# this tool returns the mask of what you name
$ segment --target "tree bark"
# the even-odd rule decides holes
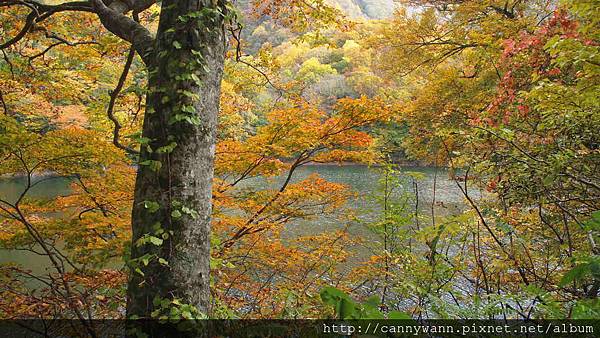
[[[182,303],[191,305],[201,312],[208,313],[209,307],[210,234],[212,187],[217,117],[219,108],[220,86],[223,72],[225,45],[224,17],[226,13],[225,0],[163,0],[157,37],[148,65],[149,73],[147,108],[144,119],[140,160],[136,181],[132,221],[133,235],[131,257],[133,271],[128,284],[127,317],[149,318],[159,307],[152,304],[154,299],[178,300]],[[160,240],[148,241],[149,235]]]

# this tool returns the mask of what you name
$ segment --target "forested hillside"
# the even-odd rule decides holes
[[[440,0],[343,0],[221,1],[164,0],[47,2],[0,0],[0,318],[61,318],[81,322],[91,337],[95,334],[90,319],[289,319],[312,318],[363,319],[597,319],[600,315],[600,133],[600,1],[492,0],[462,1]]]
[[[385,19],[391,17],[396,9],[397,5],[393,0],[331,0],[330,4],[335,7],[339,7],[347,15],[352,18],[379,19]]]

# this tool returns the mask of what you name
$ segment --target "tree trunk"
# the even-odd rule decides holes
[[[198,0],[163,0],[156,42],[150,58],[147,107],[144,119],[140,160],[136,181],[132,221],[133,232],[131,265],[132,271],[128,286],[127,317],[149,318],[163,312],[160,305],[153,305],[154,300],[177,300],[181,303],[191,305],[200,312],[207,313],[209,309],[210,234],[212,187],[217,117],[219,108],[220,84],[223,72],[225,45],[224,18],[226,14],[224,1]]]

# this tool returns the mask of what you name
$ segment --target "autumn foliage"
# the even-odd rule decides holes
[[[596,318],[599,312],[600,146],[598,1],[563,1],[555,9],[544,1],[407,1],[389,20],[352,22],[325,1],[252,1],[237,14],[249,17],[245,27],[233,20],[228,27],[230,40],[221,92],[212,196],[211,245],[211,318],[313,318],[339,316],[319,292],[333,286],[361,302],[372,302],[378,310],[366,316],[406,315],[415,318]],[[0,262],[0,318],[125,318],[127,279],[141,266],[154,263],[143,260],[131,265],[131,217],[138,151],[150,145],[140,132],[146,106],[148,70],[129,45],[104,29],[95,15],[86,10],[38,17],[22,38],[9,40],[22,32],[30,12],[26,6],[0,1],[0,249],[16,255],[23,253],[44,261],[42,270],[28,262]],[[308,166],[362,164],[381,174],[372,196],[305,170]],[[395,166],[398,160],[448,169],[436,172],[431,187],[423,175]],[[443,175],[461,195],[450,207],[436,198]],[[135,20],[155,31],[161,7],[154,5],[136,15]],[[159,246],[173,234],[158,229],[146,241]],[[4,194],[1,181],[19,181],[18,193]],[[38,191],[40,186],[57,183],[50,197]],[[348,228],[364,228],[374,237],[362,238]],[[368,202],[369,211],[356,207],[358,198]],[[358,250],[368,250],[368,257],[357,262]],[[321,226],[325,217],[336,226]]]

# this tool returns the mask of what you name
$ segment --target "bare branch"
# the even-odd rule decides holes
[[[91,0],[95,11],[106,29],[121,38],[131,43],[134,48],[147,65],[149,62],[149,58],[153,48],[155,39],[147,29],[139,23],[123,14],[132,9],[128,6],[123,6],[123,1],[116,1],[109,8],[102,0]]]
[[[133,45],[129,52],[122,72],[116,87],[110,94],[110,101],[107,110],[107,114],[108,118],[112,121],[114,125],[113,136],[113,143],[116,147],[125,151],[130,154],[136,155],[140,153],[135,150],[120,143],[119,138],[119,132],[122,127],[120,123],[114,114],[114,108],[118,97],[123,87],[135,55],[135,51]]]
[[[3,109],[5,115],[10,115],[9,110],[3,95],[2,91],[0,89],[0,102]]]
[[[27,33],[33,27],[35,18],[37,17],[36,13],[33,11],[27,16],[26,21],[24,26],[19,33],[12,38],[5,42],[1,44],[0,45],[0,49],[4,49],[13,45],[22,39]]]
[[[37,58],[43,56],[56,46],[62,45],[64,44],[70,46],[86,45],[93,44],[98,44],[98,42],[94,41],[80,41],[72,42],[65,40],[61,38],[58,42],[52,44],[47,47],[42,51],[34,55],[28,57],[30,61],[32,61]]]

